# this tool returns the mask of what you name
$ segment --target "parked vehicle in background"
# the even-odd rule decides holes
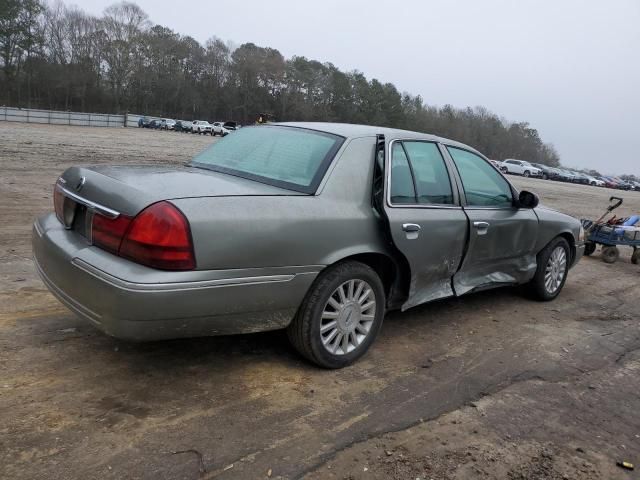
[[[159,129],[161,125],[161,120],[159,119],[154,119],[150,121],[145,126],[145,128],[155,129]]]
[[[150,119],[149,118],[145,116],[146,117],[140,117],[138,121],[138,127],[141,128],[147,128],[150,121]]]
[[[544,179],[556,179],[554,178],[558,176],[558,174],[557,170],[552,167],[543,164],[535,163],[530,164],[542,171],[541,176]]]
[[[605,183],[605,187],[610,188],[617,188],[618,184],[618,182],[614,181],[611,177],[607,176],[603,176],[599,178]]]
[[[171,119],[162,119],[160,128],[166,130],[174,130],[176,122],[175,120]]]
[[[624,180],[618,177],[611,177],[617,182],[617,186],[616,188],[623,190],[630,190],[633,188],[631,184]]]
[[[222,122],[213,122],[212,125],[213,136],[218,135],[223,136],[227,135],[230,131],[226,128],[224,127],[224,123]]]
[[[590,183],[589,181],[589,177],[586,175],[580,172],[576,171],[571,171],[571,172],[574,176],[573,182],[575,183],[584,184],[586,185]]]
[[[589,184],[593,186],[597,186],[602,187],[605,185],[605,182],[595,177],[588,175],[587,176],[589,180]]]
[[[556,181],[567,181],[566,177],[560,168],[556,167],[555,167],[552,169],[555,175],[552,179]]]
[[[532,176],[536,177],[540,177],[542,174],[542,170],[534,166],[526,161],[514,159],[507,159],[502,162],[501,169],[502,173],[507,173],[521,175],[528,177]]]
[[[501,162],[497,160],[489,160],[493,166],[497,169],[501,171]]]
[[[228,121],[223,124],[223,127],[230,131],[234,131],[240,128],[240,125],[236,122],[232,121]]]
[[[192,122],[183,120],[179,120],[174,127],[174,130],[180,132],[191,132],[192,130]]]
[[[572,172],[566,169],[560,169],[562,174],[561,179],[562,177],[562,181],[574,183],[575,181],[575,174]]]
[[[213,135],[213,131],[212,126],[208,121],[194,120],[192,123],[192,133],[203,134],[209,134]]]
[[[31,234],[36,267],[46,285],[64,304],[110,336],[137,341],[286,329],[293,346],[306,358],[325,368],[343,368],[360,358],[375,340],[387,311],[414,307],[435,300],[506,285],[523,285],[532,296],[545,302],[558,297],[572,268],[584,252],[584,230],[577,219],[538,205],[537,195],[517,189],[477,151],[458,142],[420,133],[370,126],[321,123],[292,123],[243,128],[212,145],[185,166],[102,166],[68,168],[57,181],[54,193],[54,212],[37,218]],[[87,182],[81,192],[74,188]]]

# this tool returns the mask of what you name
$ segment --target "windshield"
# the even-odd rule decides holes
[[[331,161],[344,141],[344,137],[301,128],[277,126],[258,126],[241,129],[215,143],[193,159],[192,165],[210,169],[305,193],[314,193]]]

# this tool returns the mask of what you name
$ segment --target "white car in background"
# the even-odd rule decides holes
[[[213,127],[208,121],[194,120],[192,123],[192,133],[205,134],[209,134],[213,135]]]
[[[176,121],[172,119],[162,119],[160,126],[160,129],[169,130],[174,130],[176,123]]]
[[[212,125],[213,135],[216,136],[214,135],[226,136],[231,131],[224,127],[224,123],[222,122],[214,122]]]
[[[506,159],[501,163],[500,170],[504,173],[522,175],[526,177],[542,177],[542,170],[532,165],[526,161],[514,159]]]
[[[603,187],[605,186],[605,182],[602,180],[596,178],[589,175],[587,175],[588,181],[589,179],[589,184],[593,186]]]

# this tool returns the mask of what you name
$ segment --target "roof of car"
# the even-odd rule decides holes
[[[458,146],[476,152],[478,151],[473,148],[460,142],[429,134],[399,129],[366,125],[342,123],[320,122],[279,122],[272,125],[287,126],[310,129],[338,135],[348,138],[353,138],[367,136],[374,136],[378,134],[382,134],[389,139],[415,139],[435,141],[445,143],[454,146]]]

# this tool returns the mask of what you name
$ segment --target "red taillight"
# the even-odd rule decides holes
[[[180,210],[168,202],[163,201],[149,206],[132,219],[128,217],[121,215],[115,219],[109,219],[98,214],[94,215],[92,226],[93,243],[98,246],[135,262],[155,268],[166,270],[190,270],[195,268],[195,259],[189,223]]]
[[[122,240],[132,220],[131,217],[120,215],[114,219],[108,218],[96,213],[93,218],[92,225],[92,238],[93,244],[114,254],[118,254]]]

